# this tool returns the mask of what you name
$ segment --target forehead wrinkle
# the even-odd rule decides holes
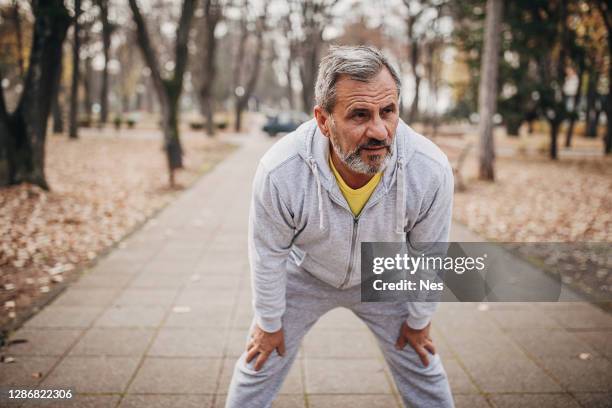
[[[392,93],[384,92],[380,95],[373,96],[361,94],[355,94],[347,96],[344,101],[347,110],[351,109],[355,105],[359,104],[368,105],[372,105],[377,106],[384,105],[386,106],[391,103],[396,104],[396,94],[395,89]],[[343,102],[340,98],[338,102]]]

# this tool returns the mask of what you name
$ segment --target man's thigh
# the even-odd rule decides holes
[[[399,390],[407,404],[419,406],[432,406],[449,407],[453,404],[447,377],[439,355],[429,355],[429,364],[425,367],[418,355],[410,345],[406,345],[402,350],[395,349],[395,345],[400,332],[400,327],[408,316],[407,306],[404,301],[400,303],[360,303],[351,308],[355,314],[365,322],[376,337],[387,362],[390,367]]]
[[[282,327],[285,341],[286,355],[292,360],[291,356],[296,353],[305,335],[321,316],[336,306],[337,298],[331,292],[335,289],[302,271],[296,270],[288,273],[286,292],[286,305],[285,312],[282,317]],[[284,358],[273,352],[264,366],[270,369]],[[253,329],[255,321],[253,321],[247,337],[247,344]],[[254,364],[255,359],[249,364],[244,365],[250,370]]]

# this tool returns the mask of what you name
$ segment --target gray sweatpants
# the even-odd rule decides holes
[[[261,370],[257,372],[252,369],[256,359],[246,364],[246,352],[239,358],[235,366],[226,402],[226,408],[269,408],[276,396],[295,359],[303,337],[319,318],[327,312],[338,307],[348,308],[363,320],[376,337],[392,373],[398,389],[408,407],[453,407],[453,401],[446,373],[438,355],[429,355],[429,367],[424,367],[415,351],[408,344],[402,351],[396,350],[395,345],[401,325],[408,315],[405,303],[360,303],[360,286],[342,290],[332,287],[302,271],[293,271],[288,274],[286,294],[286,310],[282,320],[286,350],[285,357],[280,357],[275,351],[271,354]]]

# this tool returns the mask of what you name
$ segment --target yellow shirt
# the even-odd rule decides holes
[[[329,160],[330,166],[338,183],[338,185],[350,208],[354,215],[357,216],[361,211],[365,205],[381,179],[382,173],[376,173],[367,184],[360,188],[354,189],[347,185],[335,167],[330,156]]]

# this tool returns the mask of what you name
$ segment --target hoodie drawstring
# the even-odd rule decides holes
[[[405,172],[402,157],[398,157],[397,162],[396,195],[396,233],[401,234],[405,234],[404,227],[405,229],[406,196],[405,191]]]
[[[319,216],[319,226],[320,230],[324,230],[323,215],[323,209],[322,190],[318,168],[317,164],[312,156],[309,156],[309,163],[312,170],[317,187],[318,208]]]

